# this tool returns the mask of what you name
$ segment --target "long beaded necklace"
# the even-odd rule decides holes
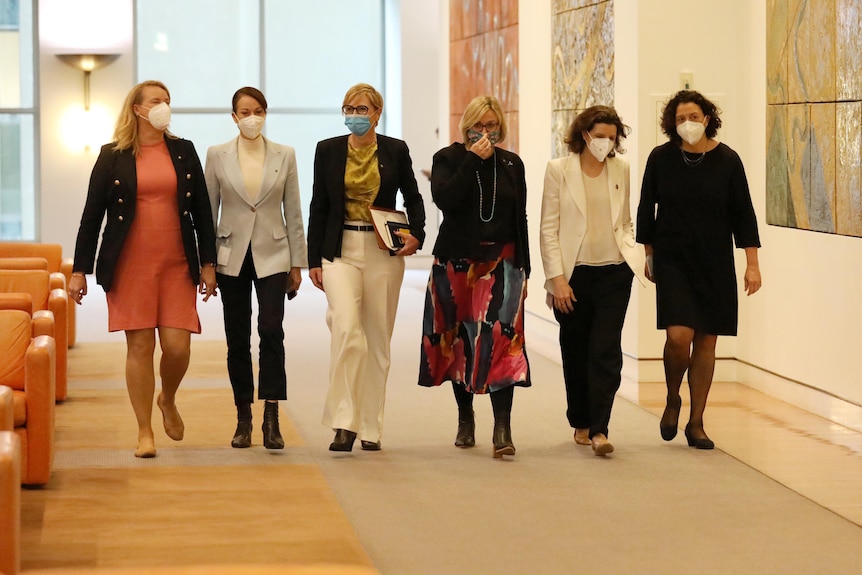
[[[475,172],[479,189],[479,202],[480,220],[485,223],[489,223],[493,219],[496,206],[497,184],[496,150],[492,156],[493,166],[493,189],[492,206],[490,216],[486,219],[484,216],[483,204],[484,205],[483,189],[481,179],[478,170]]]

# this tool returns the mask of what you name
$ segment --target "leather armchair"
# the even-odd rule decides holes
[[[11,388],[13,397],[13,420],[14,432],[21,442],[21,483],[29,485],[41,485],[48,482],[53,467],[55,419],[55,362],[56,346],[53,338],[46,335],[33,335],[41,329],[39,322],[22,310],[0,310],[0,349],[4,349],[4,360],[0,367],[0,385]]]
[[[73,258],[62,258],[62,246],[58,244],[52,244],[17,242],[0,242],[0,258],[44,258],[48,265],[47,269],[48,273],[61,273],[65,279],[65,286],[69,283],[73,269]],[[66,344],[72,348],[76,342],[76,326],[77,304],[70,300],[67,313],[67,328],[68,332]]]
[[[21,447],[19,438],[14,432],[6,431],[0,431],[0,531],[3,535],[0,539],[0,572],[13,575],[19,572],[20,568],[21,501],[21,489],[20,485],[21,469]]]
[[[32,300],[32,308],[35,312],[41,310],[47,310],[52,312],[54,317],[54,338],[56,343],[55,372],[56,398],[59,402],[67,398],[67,316],[69,298],[65,290],[57,288],[51,290],[49,273],[43,270],[8,270],[0,269],[0,294],[29,294]],[[19,298],[22,296],[6,296],[2,299]]]
[[[14,399],[13,390],[7,386],[0,386],[0,432],[7,431],[14,431]]]
[[[0,431],[0,534],[0,572],[10,575],[16,575],[20,569],[21,503],[21,445],[19,437],[13,431]],[[11,404],[11,389],[9,393]]]

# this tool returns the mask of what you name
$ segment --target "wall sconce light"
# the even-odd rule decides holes
[[[84,109],[89,111],[90,107],[90,75],[93,70],[104,67],[119,58],[120,54],[55,54],[60,60],[69,65],[84,72]]]

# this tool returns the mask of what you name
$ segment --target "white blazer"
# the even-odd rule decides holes
[[[586,208],[587,204],[580,163],[579,154],[571,154],[565,157],[549,161],[545,173],[541,215],[540,246],[546,280],[545,288],[549,295],[553,293],[551,278],[562,275],[568,283],[574,270],[577,256],[587,230]],[[636,247],[634,229],[630,211],[630,197],[629,164],[625,159],[615,156],[606,159],[608,175],[609,195],[614,235],[617,245],[623,257],[642,285],[646,285],[641,250]]]
[[[238,140],[234,139],[224,144],[210,147],[207,152],[205,176],[216,232],[217,272],[231,276],[238,276],[250,244],[257,276],[265,277],[282,272],[287,272],[293,267],[307,267],[307,250],[304,231],[295,154],[294,148],[277,144],[265,138],[265,155],[261,188],[255,200],[251,200],[246,191],[238,157]]]

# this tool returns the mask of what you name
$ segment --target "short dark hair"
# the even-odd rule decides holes
[[[616,111],[613,107],[599,105],[588,108],[579,114],[570,126],[564,140],[571,152],[578,154],[582,153],[586,147],[586,143],[583,137],[583,132],[589,132],[598,123],[617,126],[617,135],[612,149],[608,155],[612,157],[617,152],[622,153],[626,152],[622,145],[622,140],[631,132],[631,128],[623,123]]]
[[[678,134],[676,128],[676,112],[679,104],[693,103],[700,107],[703,114],[710,118],[704,133],[709,138],[714,138],[722,125],[720,117],[721,110],[712,102],[700,93],[692,90],[681,90],[674,95],[665,105],[662,111],[661,126],[662,131],[676,145],[682,145],[682,139]]]
[[[257,101],[266,112],[268,105],[265,97],[259,89],[252,87],[244,87],[237,90],[233,96],[232,101],[232,111],[236,114],[238,101],[243,95],[251,97]]]

